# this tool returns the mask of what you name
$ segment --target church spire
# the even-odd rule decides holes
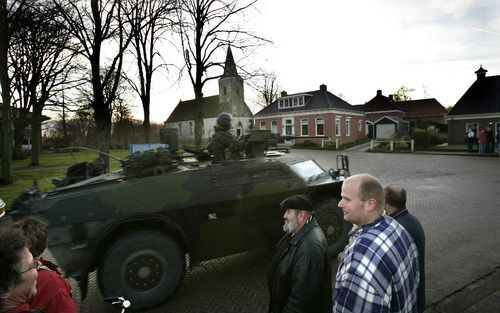
[[[231,48],[229,45],[228,48],[225,64],[223,76],[226,77],[239,77],[232,53]]]

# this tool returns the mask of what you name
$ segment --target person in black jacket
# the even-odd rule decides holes
[[[314,206],[311,200],[306,195],[295,195],[285,199],[279,206],[285,211],[283,228],[286,233],[277,244],[275,254],[268,269],[268,284],[270,295],[270,303],[268,312],[273,313],[299,312],[304,313],[313,313],[331,312],[332,306],[331,267],[327,249],[327,244],[324,234],[313,216]]]
[[[420,313],[424,312],[425,306],[425,234],[422,226],[419,220],[413,215],[409,213],[406,207],[406,191],[402,186],[395,184],[384,187],[385,199],[385,207],[386,213],[395,219],[398,223],[402,225],[411,236],[417,246],[420,272],[420,278],[417,293],[417,304],[418,312]]]

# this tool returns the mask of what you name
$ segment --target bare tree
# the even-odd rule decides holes
[[[394,94],[393,96],[395,101],[406,101],[411,100],[411,92],[412,94],[415,90],[416,89],[405,87],[407,86],[401,86]]]
[[[280,88],[279,83],[278,85],[276,74],[273,72],[265,72],[262,76],[262,80],[257,84],[256,88],[258,95],[257,103],[262,106],[265,107],[269,105],[275,101],[278,97]]]
[[[220,77],[220,75],[215,75],[210,71],[215,67],[222,66],[221,62],[215,61],[218,51],[230,45],[235,48],[244,51],[268,41],[244,29],[237,23],[236,19],[241,18],[245,11],[254,6],[257,0],[180,0],[179,21],[179,32],[184,56],[185,64],[195,95],[196,110],[194,118],[195,122],[195,139],[194,143],[196,148],[201,148],[203,124],[203,88],[208,81]]]
[[[145,142],[150,142],[150,112],[151,96],[152,78],[155,71],[161,66],[165,66],[165,62],[156,65],[157,59],[162,57],[157,48],[165,38],[165,34],[172,29],[172,13],[175,9],[175,4],[174,0],[151,0],[147,1],[139,0],[127,0],[126,3],[130,10],[131,14],[127,16],[133,38],[132,43],[133,51],[137,65],[138,83],[129,77],[128,80],[134,90],[140,96],[144,114],[143,126]]]
[[[11,165],[12,155],[12,133],[11,102],[10,78],[8,68],[8,51],[10,44],[12,29],[12,24],[19,12],[23,7],[25,0],[14,1],[0,0],[0,82],[2,97],[2,121],[1,144],[1,159],[0,184],[9,184],[13,182]]]
[[[91,80],[93,95],[93,99],[91,103],[98,133],[98,149],[104,152],[101,156],[105,161],[107,167],[109,168],[109,158],[106,154],[109,152],[111,132],[112,105],[121,77],[124,54],[131,41],[131,32],[125,30],[127,23],[123,18],[131,12],[125,12],[124,2],[119,0],[78,0],[74,1],[54,0],[63,16],[68,29],[82,48],[79,52],[88,60],[91,70]],[[102,64],[104,60],[102,53],[105,46],[106,51],[110,56],[104,71]],[[105,94],[105,88],[109,91]]]
[[[37,0],[25,8],[16,20],[15,29],[12,35],[12,42],[9,56],[11,60],[10,64],[13,74],[13,83],[15,92],[16,117],[14,121],[15,129],[15,140],[14,157],[20,157],[21,145],[24,135],[24,129],[31,122],[32,136],[31,165],[38,165],[40,156],[42,112],[46,105],[50,104],[49,100],[66,88],[71,87],[78,83],[78,79],[74,79],[72,75],[78,67],[74,60],[76,55],[74,51],[76,47],[70,43],[71,38],[69,33],[62,26],[60,16],[56,7],[48,0],[41,1]],[[32,111],[30,119],[28,113]]]

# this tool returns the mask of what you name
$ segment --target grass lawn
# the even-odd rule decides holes
[[[37,180],[40,187],[43,191],[49,191],[53,189],[52,178],[64,178],[68,167],[78,162],[91,161],[97,157],[97,153],[90,151],[78,151],[80,152],[49,153],[45,153],[40,156],[40,166],[30,166],[30,159],[16,160],[12,162],[12,172],[14,183],[7,186],[0,186],[0,198],[6,202],[8,208],[15,198],[23,191],[33,186],[33,181]],[[112,150],[111,155],[123,159],[129,155],[129,150]],[[111,159],[111,170],[116,170],[120,168],[120,164],[115,160]]]

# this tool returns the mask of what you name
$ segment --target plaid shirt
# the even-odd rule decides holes
[[[373,222],[351,231],[352,243],[346,247],[345,254],[339,266],[335,283],[336,295],[334,301],[334,313],[386,312],[403,313],[417,312],[416,298],[419,276],[417,247],[405,229],[392,218],[386,215],[382,215]]]

